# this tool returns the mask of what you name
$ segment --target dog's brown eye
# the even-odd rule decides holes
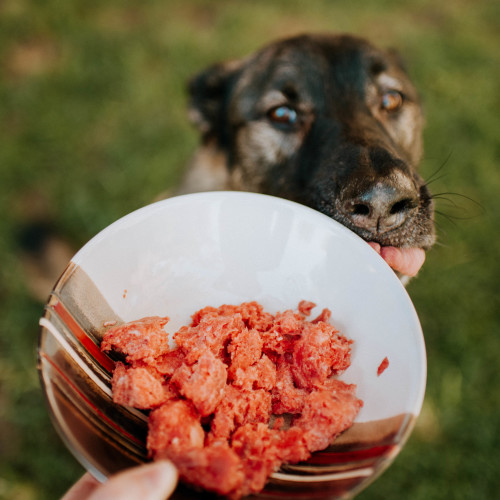
[[[269,118],[273,123],[281,125],[294,125],[297,121],[298,116],[296,111],[292,108],[287,106],[280,106],[272,109],[268,114]]]
[[[403,97],[400,92],[393,90],[385,92],[382,96],[381,106],[383,110],[390,112],[396,111],[400,109],[403,103]]]

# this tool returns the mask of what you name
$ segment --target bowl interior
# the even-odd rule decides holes
[[[98,477],[103,477],[121,467],[144,459],[145,416],[139,412],[126,408],[117,409],[110,401],[109,378],[112,361],[99,353],[98,345],[106,323],[112,321],[128,321],[151,315],[167,315],[172,319],[165,329],[172,332],[190,321],[190,315],[202,307],[256,300],[271,312],[295,309],[301,299],[317,303],[317,313],[325,306],[332,310],[332,323],[345,335],[354,341],[351,367],[339,378],[358,385],[357,395],[365,402],[355,424],[326,451],[315,454],[310,462],[277,472],[263,495],[292,488],[295,497],[304,483],[304,491],[321,483],[324,490],[361,488],[393,459],[407,438],[420,411],[425,391],[426,365],[425,348],[421,328],[413,306],[403,286],[383,260],[362,240],[343,226],[313,210],[289,201],[259,194],[220,192],[180,196],[153,204],[124,217],[101,232],[77,253],[54,289],[41,322],[40,373],[54,421],[63,438],[81,462]],[[83,420],[88,429],[87,444],[75,436]],[[103,447],[110,448],[122,458],[103,460]],[[390,363],[379,376],[376,371],[385,357]],[[76,421],[68,425],[68,414]]]

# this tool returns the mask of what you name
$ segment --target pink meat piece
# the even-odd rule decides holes
[[[180,479],[196,487],[234,498],[239,498],[245,475],[241,459],[225,441],[216,441],[206,445],[203,449],[165,450],[156,457],[170,460],[174,463],[179,473]]]
[[[293,349],[293,345],[297,337],[301,334],[305,323],[302,315],[291,310],[287,310],[281,313],[279,311],[276,315],[272,326],[261,334],[264,343],[263,350],[269,357],[276,359],[280,356],[289,352]]]
[[[162,317],[154,316],[152,317],[147,317],[125,324],[116,326],[108,330],[104,335],[101,344],[101,351],[108,351],[113,350],[126,355],[126,360],[131,363],[140,360],[146,363],[154,363],[157,356],[169,351],[169,337],[163,328],[169,321],[169,317]]]
[[[210,351],[206,351],[198,360],[195,364],[191,366],[184,364],[179,367],[171,378],[171,383],[178,388],[179,393],[191,401],[202,417],[207,416],[214,412],[223,397],[227,378],[227,369],[225,364]]]
[[[281,437],[279,445],[280,446],[281,458],[284,463],[296,463],[304,461],[310,458],[311,452],[308,447],[308,443],[306,439],[304,431],[301,428],[293,426],[288,429],[280,431]]]
[[[224,348],[231,338],[244,328],[244,324],[239,313],[233,316],[217,316],[208,315],[202,316],[196,326],[184,327],[174,334],[174,339],[179,348],[183,350],[187,363],[193,363],[208,349],[212,351],[216,356],[222,356]]]
[[[176,400],[164,404],[150,413],[148,421],[149,428],[147,440],[147,447],[150,453],[153,458],[168,458],[170,452],[174,454],[193,449],[198,450],[203,449],[205,437],[205,433],[200,422],[200,417],[195,409],[190,403],[183,400]]]
[[[297,386],[303,388],[312,388],[323,383],[332,373],[342,371],[350,365],[350,342],[344,337],[339,335],[333,326],[323,322],[319,322],[315,324],[308,323],[305,327],[300,338],[294,343],[293,354],[292,373]]]
[[[298,305],[298,312],[305,316],[309,316],[316,305],[314,302],[307,301],[305,300],[301,300]]]
[[[331,379],[325,388],[315,389],[306,397],[302,413],[292,421],[292,426],[302,430],[309,450],[312,452],[326,448],[342,432],[351,426],[363,403],[354,396],[355,386],[346,384],[342,381]]]
[[[195,326],[199,324],[201,318],[209,316],[232,316],[236,314],[240,314],[243,321],[249,329],[255,329],[259,331],[266,331],[272,324],[274,319],[272,315],[264,311],[262,306],[256,302],[251,302],[243,303],[240,305],[223,305],[217,308],[209,306],[202,309],[195,313],[192,317],[192,322],[191,326]]]
[[[162,377],[145,367],[127,367],[122,363],[118,362],[113,373],[112,386],[113,401],[118,404],[126,405],[142,409],[151,409],[157,407],[169,400],[177,398],[177,394],[163,381]]]
[[[300,412],[304,405],[304,401],[308,393],[308,391],[304,389],[295,387],[292,372],[292,366],[283,359],[278,362],[277,369],[277,373],[276,384],[272,391],[272,410],[274,414],[279,415],[286,413],[296,414]]]
[[[260,333],[254,329],[249,330],[245,327],[232,338],[228,346],[227,350],[231,358],[231,363],[229,371],[230,375],[240,368],[244,370],[255,363],[261,358],[263,342]]]
[[[281,313],[279,311],[275,316],[273,327],[278,330],[284,335],[300,335],[302,331],[304,324],[304,319],[302,315],[291,310],[287,310]]]
[[[387,357],[385,357],[380,364],[377,369],[377,376],[380,376],[389,366],[389,361]]]
[[[328,323],[329,322],[331,317],[331,313],[330,309],[326,308],[324,308],[320,314],[314,319],[310,322],[314,324],[320,322]]]
[[[177,348],[171,351],[161,355],[156,358],[154,366],[157,371],[162,375],[166,377],[171,377],[180,366],[184,363],[185,355],[181,350]]]
[[[263,389],[247,390],[240,389],[231,385],[227,385],[224,396],[214,414],[209,435],[210,440],[228,439],[233,431],[238,427],[247,423],[261,422],[268,423],[271,415],[271,396],[269,392]]]
[[[272,390],[276,383],[277,378],[276,371],[276,366],[265,354],[260,359],[252,365],[244,369],[242,368],[238,368],[233,372],[232,379],[233,386],[242,388],[246,390],[258,389],[261,388],[270,391]],[[231,364],[231,369],[234,367]]]
[[[239,495],[246,495],[261,491],[270,475],[279,468],[282,462],[282,452],[280,446],[280,439],[281,435],[280,431],[271,429],[265,423],[255,423],[251,424],[245,424],[238,428],[234,433],[231,440],[231,447],[242,460],[245,476]]]

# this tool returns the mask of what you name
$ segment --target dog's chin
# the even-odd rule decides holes
[[[375,233],[353,224],[351,220],[341,214],[335,213],[328,213],[329,216],[346,227],[351,230],[363,239],[380,255],[395,272],[405,286],[411,278],[417,275],[425,260],[426,250],[431,248],[435,241],[435,236],[433,231],[429,232],[429,228],[418,220],[409,220],[404,224],[394,230],[381,233]]]
[[[435,244],[435,233],[433,228],[432,219],[424,213],[419,211],[414,216],[410,217],[397,227],[391,230],[381,232],[377,232],[355,224],[352,219],[343,214],[343,213],[333,209],[324,209],[329,206],[325,204],[320,211],[345,226],[367,242],[373,242],[383,247],[410,248],[422,248],[424,251],[429,249]]]
[[[335,213],[329,213],[323,210],[322,212],[349,229],[367,242],[373,242],[382,247],[415,248],[429,249],[434,244],[435,240],[434,233],[429,234],[423,226],[417,222],[408,222],[393,230],[384,232],[374,232],[354,224],[351,219],[341,214]]]
[[[377,244],[381,247],[410,248],[419,248],[426,250],[433,246],[435,239],[433,235],[423,234],[418,230],[418,225],[407,225],[399,230],[390,231],[383,233],[375,233],[363,229],[351,224],[347,224],[341,220],[337,220],[354,232],[363,239],[368,242],[373,242]]]

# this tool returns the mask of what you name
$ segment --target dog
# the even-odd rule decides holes
[[[380,50],[364,39],[346,34],[304,34],[272,43],[246,58],[215,64],[193,77],[188,84],[190,118],[201,134],[201,142],[178,193],[218,190],[239,190],[263,193],[289,199],[316,209],[344,225],[378,249],[386,247],[429,249],[435,242],[433,198],[417,169],[423,152],[422,135],[424,120],[419,96],[397,52]]]

